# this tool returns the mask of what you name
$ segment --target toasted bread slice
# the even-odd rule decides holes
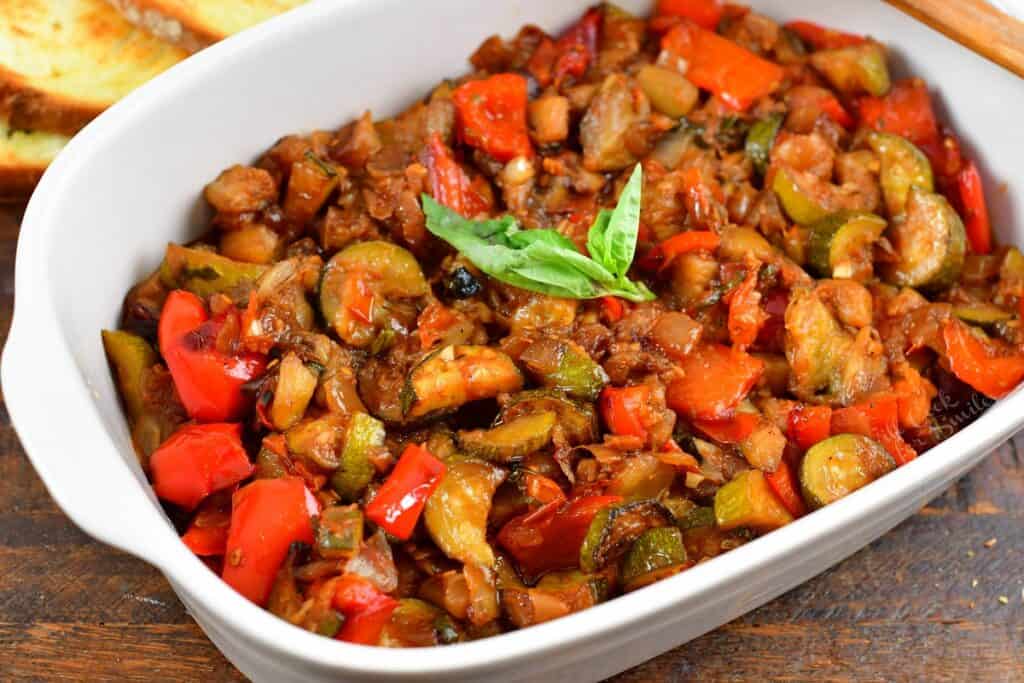
[[[28,198],[46,168],[68,141],[68,137],[59,134],[11,130],[6,121],[0,119],[0,202],[19,201]]]
[[[304,3],[307,0],[109,0],[129,21],[150,31],[157,36],[193,52],[256,24]]]
[[[185,51],[156,38],[127,21],[111,6],[102,0],[3,0],[3,9],[0,13],[0,113],[13,128],[72,134],[105,109],[133,89],[187,56]]]

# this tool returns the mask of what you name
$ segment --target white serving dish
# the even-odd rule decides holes
[[[622,671],[741,615],[826,569],[908,517],[1024,424],[1024,395],[1019,391],[996,405],[973,425],[909,465],[824,510],[671,579],[555,622],[481,641],[427,650],[386,651],[341,643],[307,633],[276,618],[237,595],[181,544],[137,465],[100,341],[99,329],[115,326],[124,291],[157,264],[167,240],[183,241],[199,233],[203,215],[199,197],[203,185],[227,165],[253,158],[283,134],[303,129],[335,127],[370,107],[380,115],[392,114],[426,92],[440,77],[465,71],[467,55],[490,33],[511,34],[527,21],[555,30],[579,14],[587,2],[438,0],[339,0],[312,4],[213,47],[169,71],[110,110],[77,136],[45,175],[24,217],[17,257],[15,317],[1,367],[7,406],[27,453],[58,504],[86,533],[158,566],[209,637],[240,670],[257,681],[595,680]],[[802,17],[876,36],[894,46],[895,62],[928,80],[939,91],[944,119],[963,135],[968,150],[980,150],[995,223],[1002,241],[1024,242],[1015,191],[1024,190],[1024,137],[1016,133],[1024,100],[1022,81],[879,2],[858,0],[764,0],[753,4],[778,19]],[[648,0],[619,0],[632,11],[648,12]]]

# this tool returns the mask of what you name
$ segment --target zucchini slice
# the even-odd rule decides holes
[[[869,41],[858,45],[817,51],[810,56],[811,65],[818,71],[838,90],[844,95],[849,96],[866,93],[875,96],[882,96],[889,91],[891,83],[887,65],[885,48],[877,42]]]
[[[458,436],[459,446],[467,453],[493,462],[506,463],[520,459],[546,446],[550,441],[557,418],[555,412],[545,411],[517,418],[486,430],[459,431]]]
[[[870,279],[873,271],[872,260],[872,246],[883,234],[887,225],[885,220],[873,214],[862,212],[838,212],[810,226],[810,236],[807,255],[809,265],[819,277],[865,281]]]
[[[678,528],[667,526],[647,530],[635,541],[626,555],[622,567],[621,576],[626,592],[634,590],[681,571],[687,567],[687,555],[681,532]]]
[[[378,645],[385,647],[429,647],[454,643],[462,639],[463,634],[459,626],[447,612],[422,600],[411,598],[401,598],[392,613],[389,620],[382,629]]]
[[[160,278],[163,284],[172,289],[184,289],[204,298],[219,293],[236,293],[252,286],[267,269],[264,265],[239,262],[205,249],[191,248],[171,243],[167,247],[165,257],[160,269]]]
[[[474,564],[480,567],[494,567],[496,555],[486,539],[487,521],[495,492],[506,476],[506,470],[480,460],[453,457],[446,462],[447,469],[443,479],[427,501],[424,510],[424,522],[431,537],[440,549],[449,557],[461,562]]]
[[[352,416],[346,431],[344,445],[340,454],[338,467],[333,474],[330,481],[332,487],[345,502],[356,501],[371,481],[375,471],[370,458],[374,451],[383,447],[386,434],[383,423],[365,413],[357,413]]]
[[[744,148],[746,156],[750,159],[758,175],[763,176],[767,170],[770,158],[770,153],[773,147],[779,130],[785,118],[783,113],[773,113],[758,121],[750,129],[747,135]]]
[[[592,443],[597,439],[598,429],[597,416],[592,404],[575,400],[556,390],[540,389],[523,391],[512,395],[504,405],[499,418],[501,423],[510,422],[522,416],[538,413],[551,412],[556,415],[556,424],[561,427],[568,442],[571,446]]]
[[[817,179],[795,170],[786,168],[780,168],[776,171],[772,184],[772,188],[786,214],[795,222],[801,225],[809,225],[825,219],[830,213],[825,205],[827,197],[819,196],[821,191],[811,186]]]
[[[851,434],[839,434],[818,443],[806,452],[799,471],[801,489],[808,505],[814,509],[820,508],[849,494],[896,468],[895,459],[879,444],[866,436]]]
[[[934,188],[933,172],[929,161],[922,151],[903,137],[889,133],[872,132],[867,138],[867,142],[878,157],[881,165],[880,180],[889,217],[893,217],[904,214],[911,187],[916,187],[927,192],[932,192]]]
[[[399,396],[401,410],[406,420],[411,421],[423,420],[444,415],[469,402],[494,397],[500,394],[519,391],[524,383],[522,373],[508,355],[491,347],[470,345],[457,345],[443,347],[426,355],[409,374]]]
[[[909,193],[906,215],[891,225],[888,234],[897,255],[897,261],[883,269],[883,275],[892,284],[930,290],[939,290],[949,287],[958,280],[963,267],[966,251],[966,232],[960,217],[943,196],[912,187]]]
[[[714,510],[717,526],[721,530],[729,530],[743,527],[764,533],[781,527],[793,521],[793,517],[772,490],[761,470],[748,470],[738,475],[718,490],[714,499]]]
[[[953,311],[955,316],[966,322],[984,327],[996,325],[997,323],[1009,321],[1013,318],[1012,314],[993,304],[987,303],[974,303],[954,306]]]
[[[592,401],[596,399],[608,380],[607,373],[583,349],[568,341],[545,338],[532,343],[522,354],[520,359],[535,380],[547,388],[562,391],[575,398]]]
[[[362,544],[364,522],[362,510],[356,504],[347,506],[334,506],[324,509],[315,522],[315,542],[318,553],[325,559],[342,559],[354,557],[359,551]]]
[[[607,507],[600,510],[592,520],[580,550],[580,569],[585,572],[592,573],[619,559],[647,529],[671,525],[673,521],[671,513],[661,504],[651,500],[647,500]]]

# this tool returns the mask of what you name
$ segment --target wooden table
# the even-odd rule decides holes
[[[1010,442],[915,517],[833,569],[758,610],[614,679],[618,683],[649,681],[831,681],[1024,682],[1024,463],[1017,447]],[[75,528],[54,504],[25,457],[5,409],[0,404],[0,680],[234,681],[244,679],[209,643],[158,572],[141,561],[97,543]],[[16,213],[0,211],[0,344],[5,340],[12,310],[14,253],[17,235]]]

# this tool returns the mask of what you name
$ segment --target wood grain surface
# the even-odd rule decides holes
[[[771,603],[719,629],[616,677],[615,683],[651,681],[856,681],[1024,683],[1024,459],[1012,441],[909,521],[838,566]],[[159,573],[141,561],[90,540],[57,509],[25,457],[4,407],[0,404],[0,681],[244,681],[203,635]],[[16,212],[0,210],[0,344],[5,340],[12,310],[14,257],[17,231]]]

